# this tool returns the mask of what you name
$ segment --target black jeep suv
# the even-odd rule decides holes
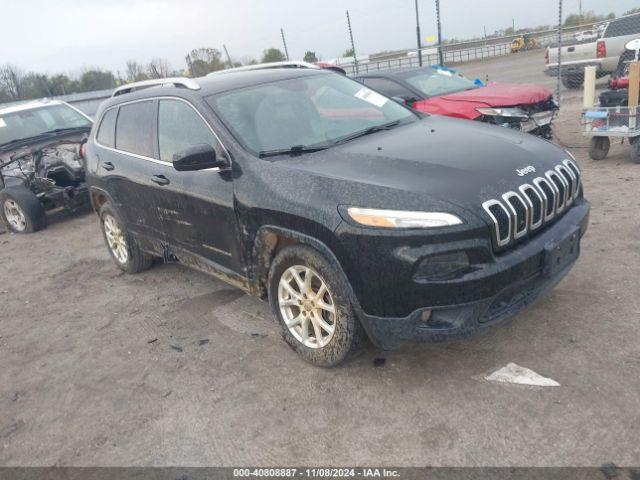
[[[342,75],[313,69],[274,69],[238,72],[198,79],[169,79],[123,86],[100,109],[97,123],[87,146],[87,172],[92,202],[99,215],[107,247],[118,266],[131,274],[149,267],[154,257],[178,261],[216,276],[270,302],[290,345],[307,360],[323,366],[339,364],[366,335],[383,349],[414,340],[436,341],[467,335],[513,315],[566,275],[579,256],[580,240],[587,227],[589,204],[583,198],[580,173],[570,154],[547,141],[499,127],[445,117],[421,115]]]
[[[47,214],[63,209],[74,211],[88,205],[88,189],[84,183],[83,146],[92,127],[92,120],[77,109],[61,101],[41,100],[0,109],[0,218],[13,233],[31,233],[46,227]]]

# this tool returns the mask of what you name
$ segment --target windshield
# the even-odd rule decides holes
[[[39,136],[58,129],[64,129],[85,127],[90,128],[92,123],[85,117],[69,106],[64,104],[57,104],[46,106],[4,114],[0,114],[0,145],[16,140],[21,140]]]
[[[256,154],[279,150],[288,150],[295,146],[297,151],[318,147],[327,147],[352,138],[359,132],[375,132],[375,127],[384,126],[391,128],[417,119],[416,115],[406,108],[354,81],[337,74],[318,74],[253,87],[208,97],[207,102],[217,113],[244,147]]]
[[[477,88],[479,87],[471,80],[459,74],[450,71],[431,68],[407,72],[400,75],[401,78],[423,93],[426,97],[436,96]]]

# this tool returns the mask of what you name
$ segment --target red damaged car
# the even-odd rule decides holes
[[[482,121],[531,133],[546,139],[552,139],[552,122],[558,107],[550,90],[536,85],[525,84],[492,83],[486,86],[479,80],[471,80],[448,68],[436,67],[424,67],[420,68],[373,72],[357,76],[356,80],[377,91],[404,103],[421,112]]]

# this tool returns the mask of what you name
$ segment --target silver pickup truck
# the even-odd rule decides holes
[[[584,66],[596,66],[598,78],[614,72],[617,68],[619,57],[625,50],[625,44],[630,40],[640,37],[640,14],[633,14],[608,21],[601,37],[595,41],[589,42],[563,43],[561,47],[561,77],[563,85],[568,88],[580,88],[584,80]],[[548,47],[545,57],[546,65],[545,74],[556,77],[558,70],[558,45]]]

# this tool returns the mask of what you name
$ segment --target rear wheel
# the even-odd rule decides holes
[[[99,214],[104,239],[110,254],[118,267],[125,272],[132,274],[148,269],[151,265],[153,257],[140,249],[138,244],[133,236],[127,231],[121,218],[116,211],[109,203],[105,203],[101,208]]]
[[[609,151],[610,147],[610,141],[608,137],[592,137],[590,141],[589,150],[589,155],[591,159],[598,161],[604,159],[607,155]]]
[[[580,74],[574,75],[562,76],[562,83],[566,88],[571,89],[576,89],[581,87],[584,81],[584,76]]]
[[[269,296],[272,307],[282,326],[285,339],[294,350],[306,360],[315,365],[326,367],[335,366],[357,351],[364,339],[364,330],[356,316],[349,300],[346,279],[317,250],[301,245],[295,245],[282,250],[275,258],[270,270],[269,281]]]
[[[9,229],[15,233],[33,233],[46,227],[46,219],[45,210],[36,195],[25,187],[21,187],[8,188],[0,192],[0,216]]]

